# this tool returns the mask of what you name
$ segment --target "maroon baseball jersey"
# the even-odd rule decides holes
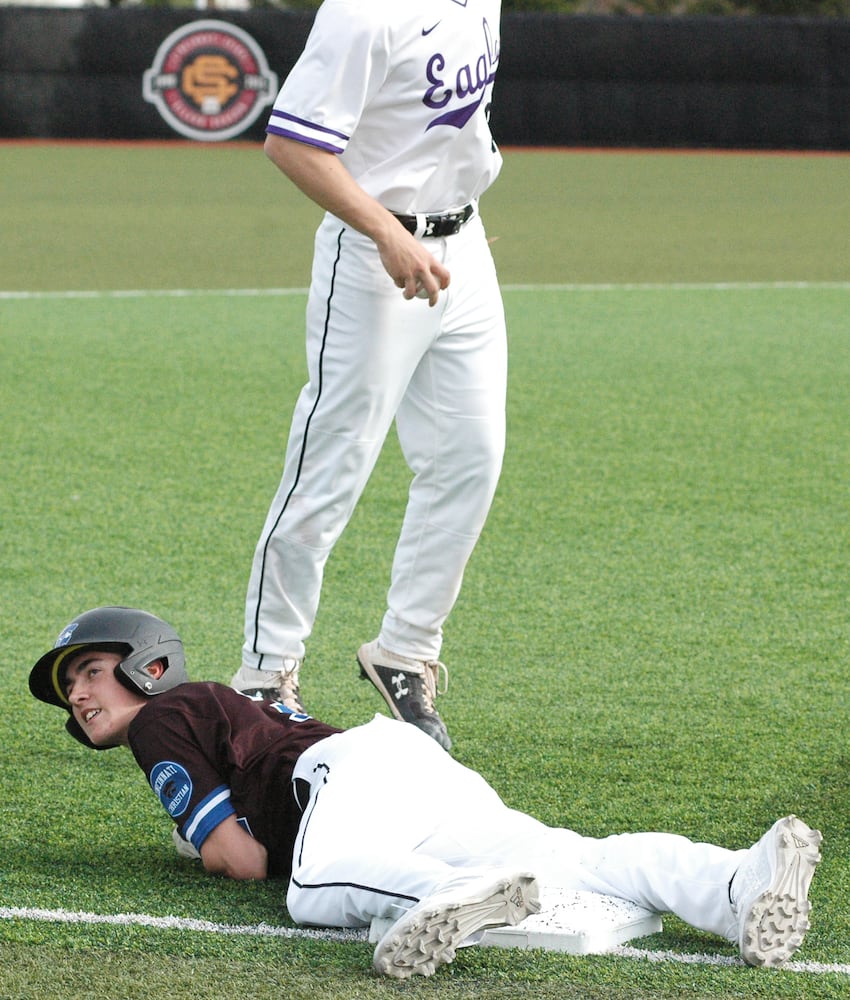
[[[211,682],[188,682],[150,699],[129,724],[129,746],[159,799],[185,838],[199,850],[210,832],[230,815],[235,815],[242,826],[268,850],[268,877],[289,878],[293,845],[301,815],[292,793],[292,770],[299,755],[310,745],[340,730],[306,716],[293,714],[281,704],[254,701],[223,685]]]

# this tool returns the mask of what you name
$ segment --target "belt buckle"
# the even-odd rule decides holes
[[[457,234],[463,226],[471,217],[474,211],[472,205],[468,204],[461,211],[450,214],[447,218],[451,219],[453,223],[451,235]]]

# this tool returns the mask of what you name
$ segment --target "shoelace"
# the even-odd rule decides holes
[[[300,699],[299,678],[300,662],[295,659],[284,659],[284,669],[279,676],[278,689],[281,700],[285,703],[291,699],[292,706],[300,710],[304,710]]]
[[[445,665],[439,661],[425,662],[424,685],[426,696],[426,706],[430,711],[434,710],[434,700],[438,695],[446,694],[448,686],[448,671]],[[442,679],[442,688],[439,684]]]

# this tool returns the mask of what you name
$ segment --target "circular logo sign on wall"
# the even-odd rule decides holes
[[[143,75],[143,98],[155,106],[165,121],[178,133],[192,139],[206,141],[223,141],[241,134],[256,120],[264,107],[273,103],[278,89],[277,75],[269,69],[264,53],[255,40],[244,31],[228,23],[214,20],[202,20],[189,23],[171,33],[159,47],[152,66]]]

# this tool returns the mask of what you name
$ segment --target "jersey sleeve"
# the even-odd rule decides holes
[[[368,100],[381,86],[388,70],[389,56],[388,23],[367,4],[365,8],[355,0],[326,0],[318,11],[304,50],[282,86],[271,113],[267,132],[300,141],[337,154],[344,152]]]
[[[176,710],[154,716],[134,732],[131,749],[158,799],[178,827],[182,836],[199,851],[212,830],[236,811],[231,802],[231,792],[216,760],[215,740],[211,737],[216,727],[199,725]]]

